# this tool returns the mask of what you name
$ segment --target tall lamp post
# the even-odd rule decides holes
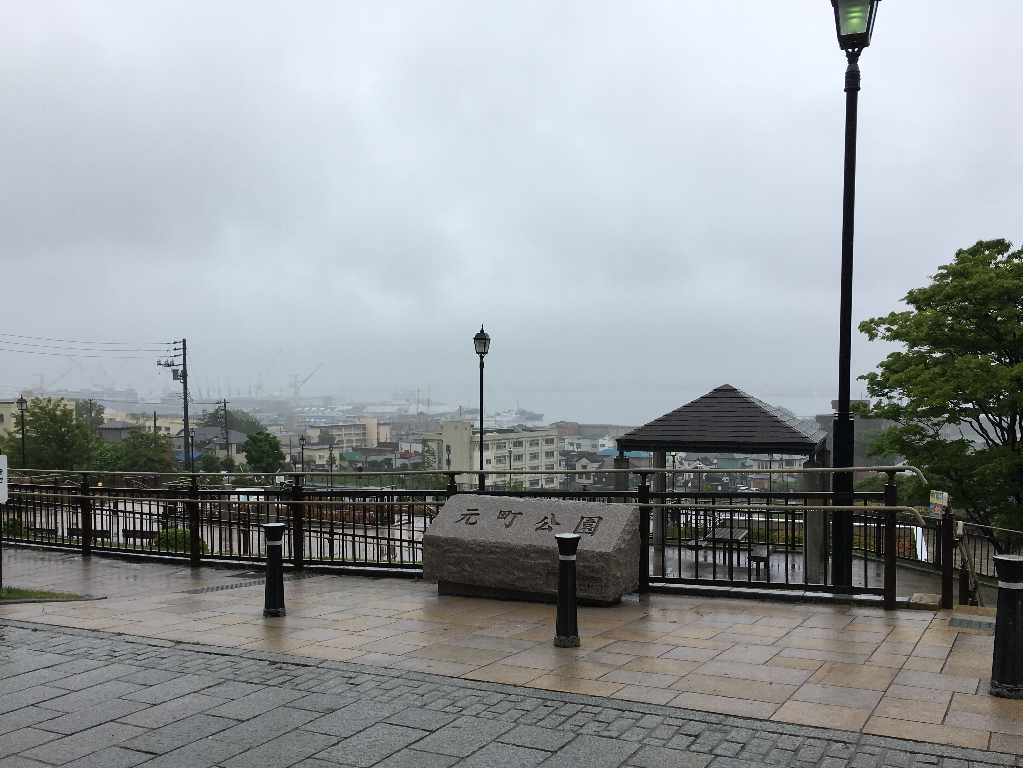
[[[27,468],[26,451],[26,413],[28,405],[27,401],[24,395],[20,395],[16,402],[17,407],[20,414],[21,428],[21,462],[22,468]]]
[[[334,441],[330,440],[328,447],[328,460],[329,474],[328,487],[332,489],[333,484],[334,454]]]
[[[473,338],[475,351],[479,358],[480,390],[480,422],[479,445],[479,483],[478,487],[481,492],[485,490],[484,460],[484,426],[483,393],[484,359],[489,350],[491,339],[481,323],[480,331]]]
[[[879,0],[832,0],[839,46],[846,53],[847,65],[845,77],[846,111],[841,276],[838,410],[833,428],[834,468],[852,467],[854,458],[854,429],[850,411],[850,369],[852,326],[852,289],[858,93],[860,89],[859,57],[863,49],[870,45]],[[851,512],[834,512],[832,516],[832,583],[837,586],[852,586],[853,521]],[[851,506],[853,501],[853,474],[838,472],[833,475],[833,501],[836,506]]]
[[[304,474],[305,471],[304,458],[304,453],[306,442],[306,438],[304,434],[299,437],[300,451],[300,456],[301,470]]]

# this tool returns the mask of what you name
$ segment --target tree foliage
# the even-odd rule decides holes
[[[248,467],[255,472],[269,473],[278,471],[285,459],[278,438],[263,430],[252,434],[248,438],[242,449],[245,454]]]
[[[138,427],[129,430],[124,440],[113,443],[100,442],[96,445],[92,468],[103,471],[150,472],[173,472],[175,467],[170,437],[146,431]]]
[[[864,376],[872,400],[871,415],[892,420],[896,426],[884,432],[873,448],[876,453],[895,453],[926,470],[931,486],[950,490],[953,507],[975,523],[1023,529],[1023,258],[1023,252],[1004,240],[991,240],[957,251],[953,262],[940,267],[929,285],[909,291],[904,300],[910,308],[863,321],[859,327],[870,339],[900,344],[902,348],[887,355],[874,372]]]
[[[249,436],[266,429],[263,425],[255,416],[241,409],[233,409],[227,408],[227,422],[229,429],[241,432]],[[199,426],[224,428],[224,406],[220,405],[212,411],[204,411],[199,418]]]
[[[104,416],[105,408],[101,403],[97,403],[93,400],[79,400],[74,403],[75,417],[86,424],[93,433],[96,433],[98,429],[104,422]]]
[[[29,402],[25,417],[25,435],[26,461],[24,466],[21,461],[21,421],[19,417],[17,427],[0,438],[2,452],[9,455],[12,466],[40,469],[52,469],[67,470],[90,468],[95,449],[96,437],[88,425],[83,421],[76,419],[74,409],[62,400],[50,398],[34,398]]]

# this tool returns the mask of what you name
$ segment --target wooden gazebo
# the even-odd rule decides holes
[[[638,450],[654,452],[654,467],[665,467],[667,452],[731,453],[806,455],[812,464],[825,465],[826,435],[821,429],[810,433],[795,420],[755,397],[733,386],[725,384],[690,402],[621,436],[617,441],[620,462],[624,463],[626,451]],[[659,484],[662,491],[664,475],[659,473],[654,479],[656,489]]]

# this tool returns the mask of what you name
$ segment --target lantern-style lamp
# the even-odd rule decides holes
[[[837,38],[841,49],[846,51],[855,50],[860,50],[870,45],[872,33],[880,0],[832,0],[835,17]]]

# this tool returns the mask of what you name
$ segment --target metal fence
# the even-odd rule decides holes
[[[16,471],[0,522],[6,540],[23,544],[99,552],[186,559],[196,566],[207,560],[253,562],[266,558],[262,522],[284,522],[288,527],[283,556],[296,568],[313,565],[415,572],[421,568],[423,534],[447,497],[458,491],[456,472],[373,472],[329,475],[313,473],[238,477],[228,487],[221,475],[190,474],[74,473]],[[891,477],[902,468],[890,468],[888,491],[854,493],[853,508],[835,508],[830,491],[717,491],[653,492],[649,481],[658,469],[620,470],[618,488],[494,490],[483,493],[536,498],[562,498],[638,505],[641,512],[641,588],[661,584],[696,584],[834,590],[826,556],[819,572],[808,559],[808,530],[815,522],[825,552],[831,514],[849,511],[853,524],[854,570],[852,586],[837,591],[879,595],[894,603],[896,560],[911,561],[946,576],[956,564],[944,532],[951,525],[898,506]],[[988,563],[991,553],[977,552],[977,562]]]

